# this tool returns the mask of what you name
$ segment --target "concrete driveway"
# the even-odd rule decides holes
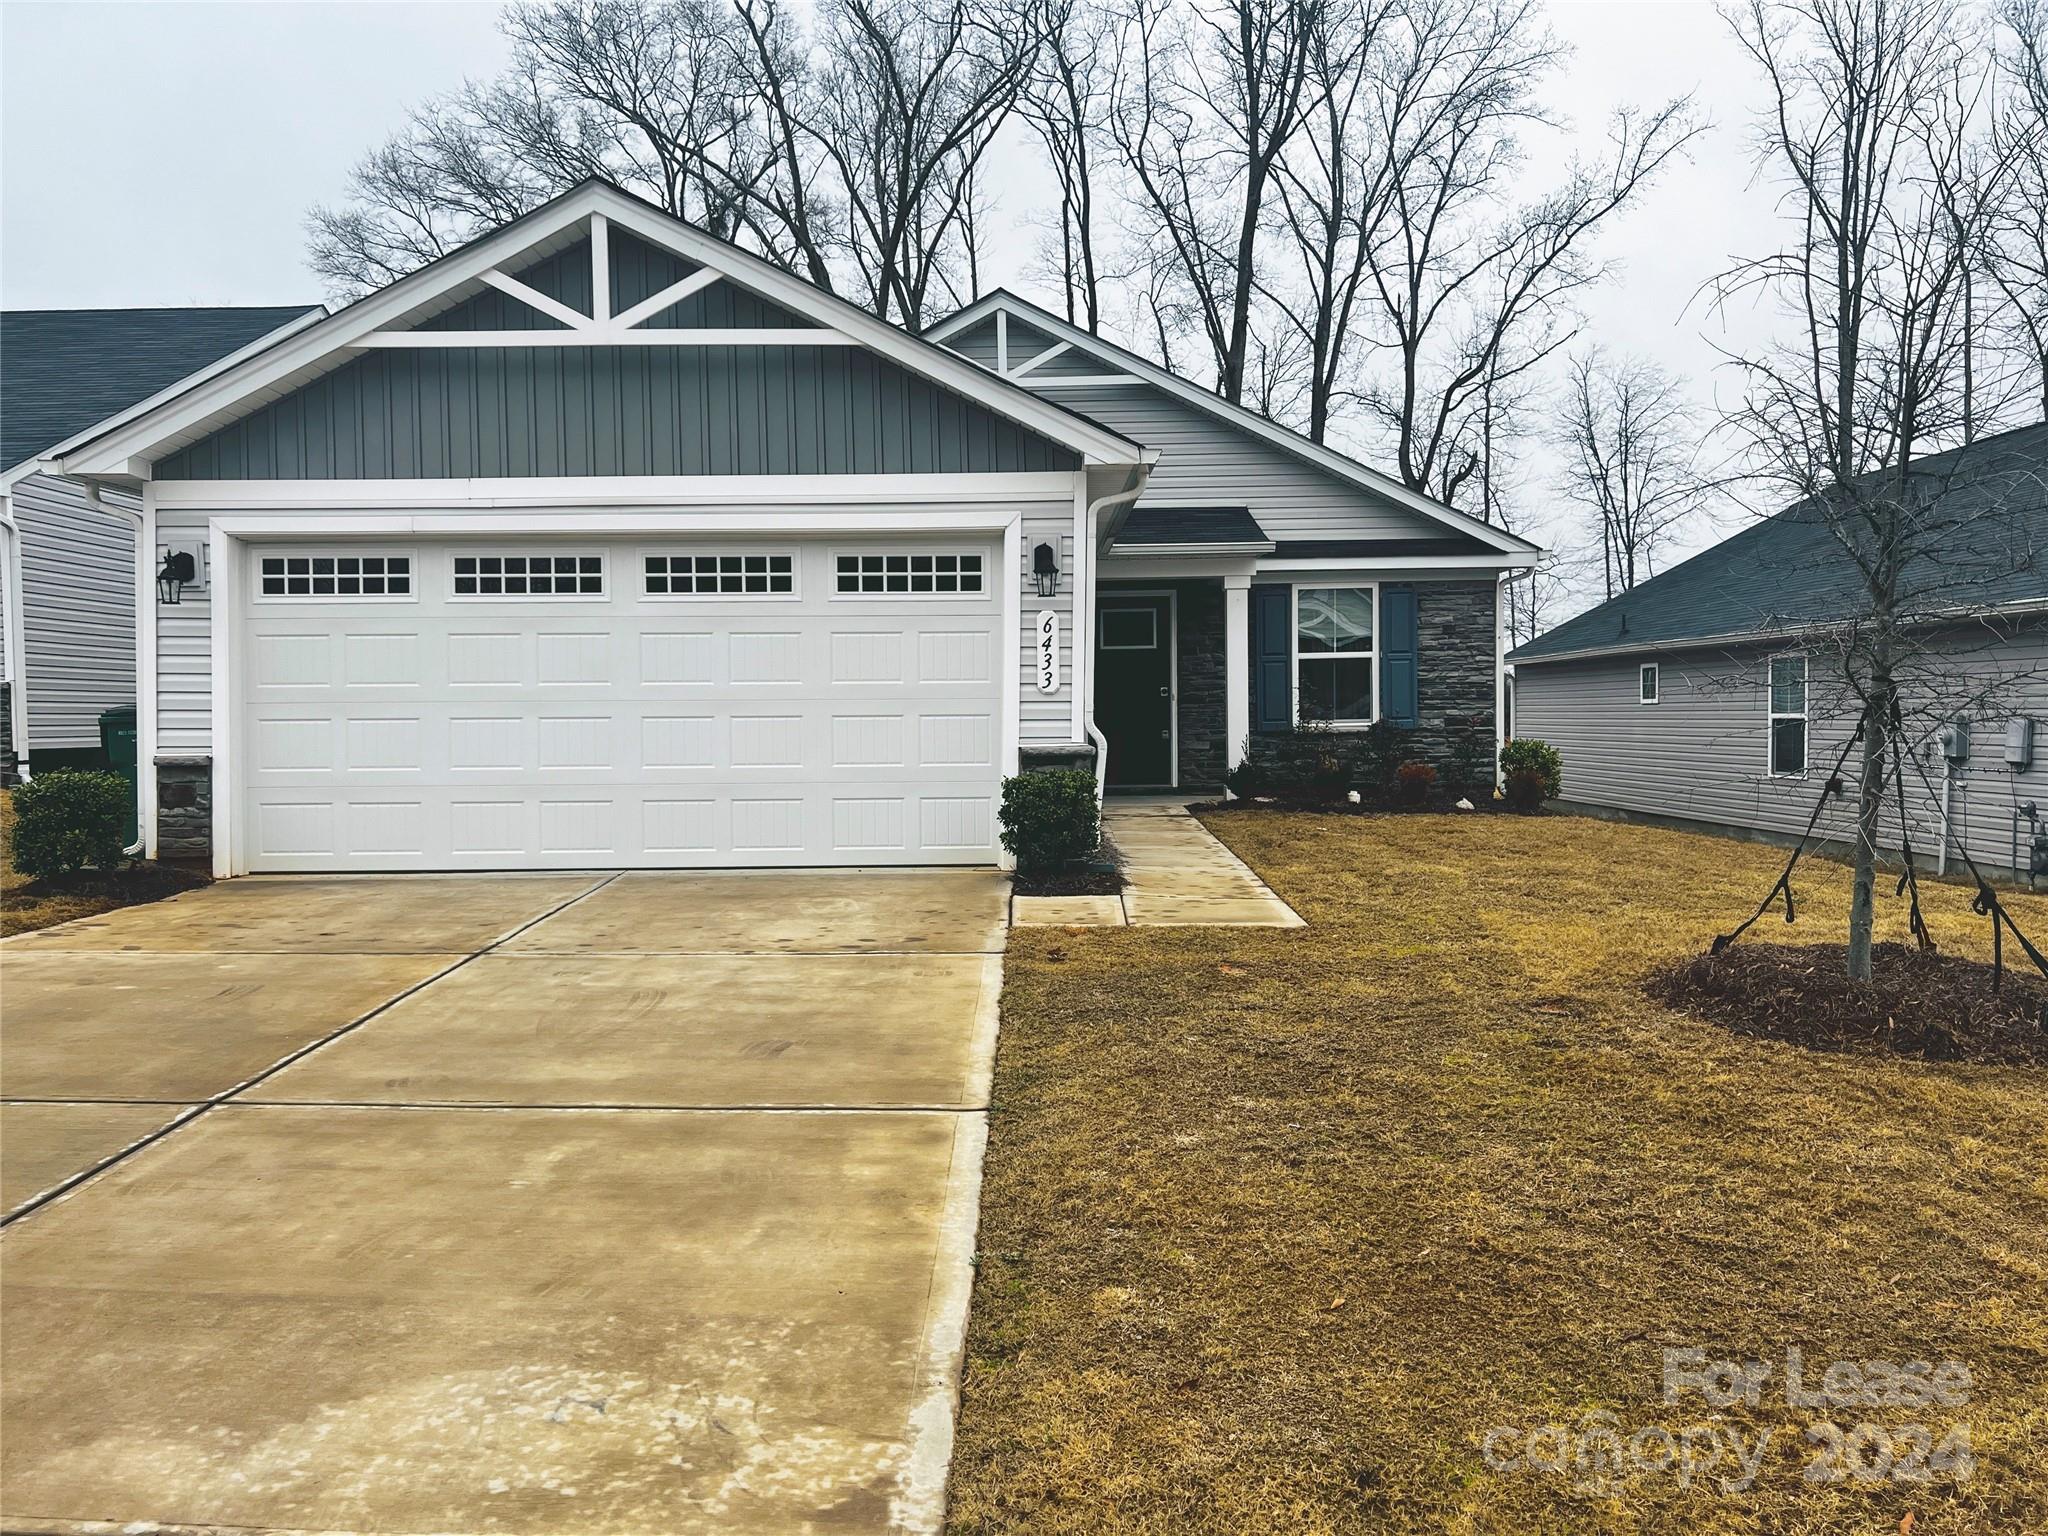
[[[191,1527],[328,1532],[844,1532],[936,1527],[967,1297],[1007,883],[991,871],[922,872],[263,879],[239,881],[0,944],[0,1168],[5,1206],[0,1521],[8,1531]]]

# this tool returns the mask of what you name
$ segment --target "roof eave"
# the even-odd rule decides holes
[[[1648,653],[1664,654],[1727,645],[1796,643],[1841,630],[1854,620],[1816,620],[1788,626],[1582,647],[1566,651],[1525,654],[1523,650],[1510,651],[1505,659],[1522,666]],[[1985,605],[1967,605],[1910,616],[1901,621],[1905,627],[1916,628],[1988,618],[2022,616],[2037,612],[2048,612],[2048,597]]]

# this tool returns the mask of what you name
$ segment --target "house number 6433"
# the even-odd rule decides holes
[[[1038,613],[1036,621],[1037,685],[1040,692],[1049,693],[1057,691],[1059,684],[1059,615],[1056,611],[1046,610]]]

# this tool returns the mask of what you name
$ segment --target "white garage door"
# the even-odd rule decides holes
[[[992,862],[1003,665],[1018,664],[1003,646],[997,547],[971,537],[909,541],[565,542],[502,539],[344,546],[257,544],[249,550],[238,685],[239,845],[251,872]]]

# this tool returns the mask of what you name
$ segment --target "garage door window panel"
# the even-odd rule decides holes
[[[836,591],[839,596],[983,596],[985,576],[983,557],[979,553],[935,552],[880,552],[836,555],[835,564]]]
[[[335,601],[410,600],[414,597],[412,559],[404,555],[325,551],[258,552],[256,597],[261,601],[324,600]]]
[[[452,596],[457,599],[523,600],[528,599],[602,599],[606,592],[604,555],[596,552],[491,552],[455,555],[452,560]]]
[[[788,552],[725,552],[717,553],[651,553],[644,556],[644,593],[653,598],[729,597],[792,597],[797,595],[795,556]]]

